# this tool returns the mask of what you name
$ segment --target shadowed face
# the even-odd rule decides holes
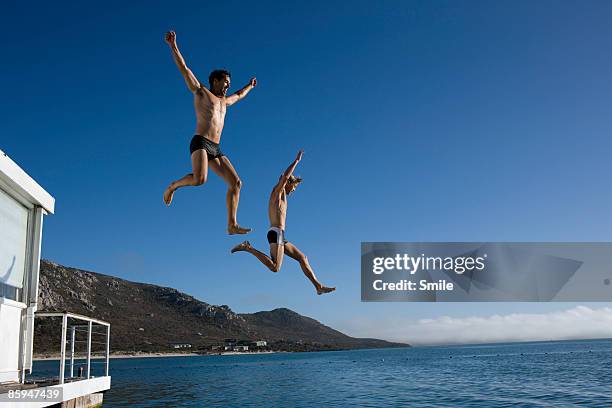
[[[294,192],[296,189],[299,183],[300,182],[287,182],[285,185],[285,193],[288,195]]]
[[[223,78],[219,79],[213,79],[212,87],[211,92],[216,95],[219,96],[226,96],[228,90],[231,84],[231,80],[229,76],[225,75]]]

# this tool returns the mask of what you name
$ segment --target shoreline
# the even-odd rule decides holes
[[[143,358],[153,358],[176,357],[195,357],[197,356],[202,357],[226,355],[250,355],[269,354],[282,353],[279,351],[268,351],[248,352],[244,352],[226,351],[228,352],[210,353],[203,354],[193,353],[174,353],[170,352],[166,353],[162,352],[152,353],[119,353],[110,355],[108,359],[120,359]],[[33,361],[39,361],[60,360],[60,354],[44,354],[42,355],[36,355],[33,357]],[[90,356],[92,360],[97,359],[95,360],[106,359],[103,355]],[[83,356],[75,357],[75,360],[82,360],[87,358]],[[65,358],[69,359],[68,352]]]

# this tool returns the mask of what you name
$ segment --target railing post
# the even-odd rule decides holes
[[[71,344],[70,365],[70,378],[74,377],[74,364],[75,346],[76,328],[77,327],[73,325],[71,328]]]
[[[67,315],[63,313],[62,320],[61,346],[60,365],[59,384],[63,384],[64,382],[65,360],[66,356],[66,347]]]
[[[88,321],[88,330],[87,351],[87,378],[88,380],[91,376],[90,368],[91,360],[91,348],[92,328],[92,320]]]
[[[109,365],[110,345],[110,325],[107,326],[106,345],[106,357],[105,372],[105,376],[109,376]]]

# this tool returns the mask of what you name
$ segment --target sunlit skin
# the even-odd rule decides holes
[[[294,245],[288,242],[283,244],[270,243],[270,257],[254,248],[249,241],[245,241],[231,249],[231,253],[243,251],[252,254],[261,262],[273,272],[279,272],[282,265],[284,254],[298,261],[303,272],[315,287],[316,292],[320,295],[334,291],[336,287],[327,287],[321,284],[315,275],[310,265],[307,257]],[[282,175],[270,194],[269,200],[268,213],[271,227],[277,227],[284,231],[287,211],[287,197],[295,191],[302,180],[291,177],[296,167],[301,160],[304,152],[300,151],[295,159]]]
[[[213,79],[210,90],[200,83],[193,73],[187,66],[178,48],[175,31],[168,31],[165,36],[165,41],[170,47],[173,58],[189,89],[194,95],[194,105],[196,117],[196,133],[217,144],[220,142],[227,108],[245,97],[257,84],[256,78],[252,78],[246,86],[231,95],[226,96],[231,84],[231,79],[227,75],[220,79]],[[173,182],[168,186],[163,195],[164,202],[169,206],[173,199],[174,192],[179,188],[187,186],[200,186],[207,182],[209,166],[220,177],[225,181],[228,187],[226,198],[229,234],[244,234],[250,232],[250,228],[242,228],[237,221],[237,211],[242,183],[230,160],[225,156],[209,160],[205,149],[198,149],[191,154],[192,172]]]

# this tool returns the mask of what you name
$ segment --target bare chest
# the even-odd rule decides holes
[[[285,198],[281,196],[280,198],[278,195],[273,194],[270,200],[270,208],[275,210],[275,212],[281,213],[285,213],[287,208],[287,202]]]
[[[224,100],[213,96],[209,96],[203,93],[196,93],[194,102],[195,108],[197,113],[211,120],[215,120],[216,121],[224,119],[226,112],[226,104]]]

